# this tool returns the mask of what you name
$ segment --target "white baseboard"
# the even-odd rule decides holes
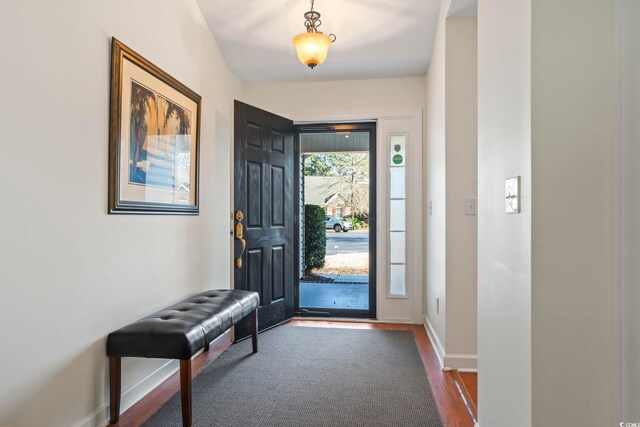
[[[121,413],[123,413],[170,377],[180,369],[177,360],[170,360],[159,368],[147,375],[127,389],[122,392],[121,401]],[[105,403],[93,413],[91,415],[75,424],[74,427],[103,427],[108,424],[109,412],[109,404]]]
[[[121,402],[121,413],[123,413],[174,374],[179,371],[179,364],[177,360],[170,360],[162,366],[140,380],[122,393]]]
[[[103,405],[86,418],[74,424],[73,427],[103,427],[109,423],[108,420],[107,409],[106,405]]]
[[[179,371],[179,367],[178,360],[170,360],[144,377],[122,392],[121,399],[121,414],[130,408],[174,374]],[[108,424],[110,404],[105,403],[88,416],[74,424],[73,427],[103,427]],[[230,332],[227,331],[211,343],[212,344],[226,336]],[[195,357],[202,352],[202,351],[193,356]],[[109,398],[107,393],[106,400]]]
[[[445,366],[444,363],[444,358],[445,352],[443,347],[435,331],[428,318],[425,313],[424,318],[424,326],[430,340],[436,352],[436,355],[440,364],[440,365],[443,370]]]
[[[435,330],[426,315],[424,315],[424,327],[434,348],[441,367],[443,370],[447,371],[455,369],[461,372],[477,372],[477,355],[465,354],[447,354]]]
[[[461,354],[445,354],[444,360],[444,364],[445,368],[451,369],[455,369],[461,372],[477,372],[477,355]]]

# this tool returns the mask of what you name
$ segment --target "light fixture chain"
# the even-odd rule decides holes
[[[322,24],[321,19],[320,21],[321,13],[314,11],[314,0],[310,0],[311,6],[311,10],[304,14],[306,20],[304,24],[306,28],[308,33],[317,33],[319,28]]]

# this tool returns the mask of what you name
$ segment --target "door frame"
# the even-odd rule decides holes
[[[377,168],[377,121],[364,120],[356,122],[322,123],[296,124],[294,121],[294,178],[295,198],[296,202],[294,208],[295,227],[294,234],[294,249],[296,256],[294,286],[294,309],[297,316],[362,318],[367,319],[377,319],[377,231]],[[369,179],[370,183],[369,200],[369,280],[368,284],[369,290],[369,310],[349,309],[338,309],[303,307],[316,313],[307,313],[301,312],[300,301],[300,273],[301,269],[300,244],[300,234],[301,230],[300,217],[300,183],[302,172],[300,165],[300,135],[304,133],[333,133],[336,132],[369,132]]]
[[[293,119],[294,126],[304,125],[312,126],[319,123],[377,122],[377,138],[376,145],[379,154],[383,148],[390,124],[396,120],[406,119],[411,121],[410,138],[419,142],[412,143],[413,169],[417,169],[412,180],[408,184],[408,190],[414,195],[413,208],[418,211],[407,219],[409,225],[414,228],[416,237],[421,243],[412,243],[410,248],[413,255],[408,265],[411,279],[411,300],[391,299],[386,297],[387,277],[385,268],[377,268],[377,295],[382,296],[376,303],[376,318],[378,322],[385,322],[415,324],[428,324],[425,312],[428,302],[423,287],[426,282],[426,270],[423,256],[427,248],[425,235],[427,216],[427,211],[423,203],[422,189],[426,188],[425,175],[422,169],[428,153],[422,148],[423,134],[423,108],[365,109],[338,113],[333,109],[320,107],[317,111],[303,111],[296,109],[278,111],[279,115]],[[228,226],[230,231],[228,251],[228,273],[231,278],[231,288],[233,288],[233,253],[234,247],[233,220],[234,169],[232,165],[229,169],[231,188],[229,196]],[[388,232],[386,213],[382,206],[378,206],[377,241],[379,262],[386,263],[388,259],[385,236]],[[231,105],[231,135],[220,136],[229,140],[231,166],[234,161],[233,105]],[[386,162],[378,156],[377,176],[378,181],[386,179],[385,168]],[[383,205],[387,193],[383,185],[378,185],[377,199]],[[418,171],[420,178],[415,177]]]

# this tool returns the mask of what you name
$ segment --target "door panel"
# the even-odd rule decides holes
[[[259,329],[263,330],[291,318],[294,311],[294,243],[295,227],[293,198],[294,164],[293,124],[290,120],[236,101],[234,125],[234,212],[242,211],[244,215],[243,223],[246,248],[241,264],[234,264],[234,288],[258,291],[261,299],[259,313]],[[237,341],[250,334],[249,322],[245,320],[236,326],[235,335]],[[240,255],[243,243],[236,239],[234,259]]]
[[[247,223],[247,229],[262,229],[262,219],[263,215],[262,208],[263,182],[262,184],[262,164],[251,162],[247,162],[246,165],[247,171],[246,190],[248,205],[246,209]]]
[[[285,268],[284,255],[284,246],[276,246],[272,248],[272,261],[273,266],[272,273],[272,300],[276,301],[284,298],[285,293],[284,272]]]
[[[284,222],[285,215],[284,210],[284,201],[285,197],[284,184],[285,169],[277,166],[271,166],[272,200],[272,227],[277,226],[284,227],[285,223]]]

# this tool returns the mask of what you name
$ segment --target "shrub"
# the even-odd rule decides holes
[[[361,213],[356,213],[347,217],[343,218],[343,220],[350,222],[352,226],[353,230],[365,229],[368,228],[368,217],[365,215]]]
[[[361,219],[356,217],[352,217],[345,220],[351,223],[352,227],[353,230],[357,230],[368,227],[367,226],[367,224]]]
[[[314,205],[305,205],[305,250],[304,257],[306,274],[310,273],[311,269],[323,267],[325,262],[326,247],[325,214],[324,210],[320,206]]]

